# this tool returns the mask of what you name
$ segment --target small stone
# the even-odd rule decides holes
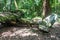
[[[55,35],[51,35],[51,40],[56,40],[56,36]]]
[[[0,28],[3,27],[3,26],[0,22]]]
[[[55,36],[53,35],[51,35],[51,38],[55,38]]]
[[[55,38],[51,38],[51,40],[58,40]]]

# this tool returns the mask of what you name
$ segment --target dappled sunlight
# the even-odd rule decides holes
[[[27,28],[23,28],[21,29],[17,28],[13,28],[9,30],[4,32],[0,35],[2,35],[2,37],[6,37],[10,36],[8,37],[16,36],[17,36],[17,35],[22,37],[29,36],[29,35],[34,36],[34,35],[38,36],[38,34],[37,33],[33,33],[29,27],[29,29]]]
[[[3,37],[7,37],[12,34],[9,30],[8,32],[3,32],[2,35]]]
[[[21,29],[16,31],[12,34],[9,36],[12,36],[18,35],[23,37],[31,35],[35,35],[35,33],[31,33],[33,32],[29,30],[31,29],[29,29],[23,28],[25,29]],[[16,35],[14,35],[14,34],[15,34]]]
[[[38,33],[32,32],[31,28],[23,27],[10,27],[10,28],[6,30],[7,29],[3,29],[6,31],[3,31],[0,35],[1,35],[0,38],[1,40],[5,39],[12,40],[16,39],[17,40],[19,39],[20,40],[20,39],[25,40],[30,40],[28,39],[33,40],[31,39],[36,40],[40,40],[42,38],[38,37],[40,35]],[[7,30],[8,30],[8,31],[7,32]]]
[[[0,16],[6,17],[5,16],[4,14],[0,14]]]
[[[51,35],[51,38],[55,38],[56,36],[55,35]]]
[[[46,34],[42,33],[42,32],[37,30],[35,27],[35,26],[31,27],[11,27],[3,28],[3,30],[0,37],[2,40],[3,38],[6,39],[15,40],[13,39],[19,40],[17,39],[21,40],[19,39],[24,40],[30,40],[28,39],[33,40],[44,40],[44,38],[47,39],[51,38],[49,39],[54,39],[59,35],[60,31],[59,32],[60,28],[60,27],[55,28],[57,27],[53,28],[55,29],[51,29],[50,33]],[[60,26],[56,24],[60,24],[57,22],[55,24],[54,22],[54,27],[55,25]]]

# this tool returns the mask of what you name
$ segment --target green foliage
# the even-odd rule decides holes
[[[16,10],[15,1],[16,1],[17,7],[18,7],[18,10],[22,10],[23,9],[23,10],[26,10],[25,13],[28,16],[28,13],[32,15],[36,13],[37,15],[34,16],[41,16],[41,13],[42,13],[42,4],[43,4],[43,1],[42,0],[15,0],[15,1],[14,0],[0,0],[0,4],[1,6],[0,6],[0,11],[2,11],[2,10]],[[59,0],[49,0],[50,1],[51,10],[53,12],[57,10],[58,13],[60,13],[59,9],[60,10],[60,8],[59,8],[60,6],[59,5],[60,5],[60,1]],[[27,12],[29,12],[27,13]],[[30,17],[30,16],[29,17]]]
[[[24,13],[24,17],[27,18],[27,17],[32,18],[36,16],[41,16],[42,10],[41,6],[42,8],[42,0],[15,0],[18,7],[18,10],[22,10]],[[14,0],[7,0],[5,1],[3,0],[4,5],[3,6],[2,8],[1,6],[2,10],[16,10],[16,6],[15,5]],[[2,3],[1,2],[1,4],[2,4]]]
[[[16,18],[19,22],[21,19],[22,22],[29,23],[35,23],[39,24],[39,28],[43,30],[47,31],[48,29],[51,25],[51,23],[49,22],[47,23],[46,21],[42,21],[42,17],[41,19],[42,16],[41,16],[43,9],[43,0],[0,0],[0,12],[3,11],[9,11],[9,13],[3,13],[5,12],[1,13],[3,15],[0,15],[0,20],[1,22],[5,22],[7,20],[11,20],[16,21]],[[58,0],[49,0],[50,2],[51,12],[55,13],[53,12],[55,12],[60,15],[60,1]],[[59,23],[60,22],[60,18],[58,18]],[[17,11],[18,10],[20,11]],[[11,12],[12,11],[14,12]],[[21,11],[23,12],[20,12]],[[48,19],[48,21],[49,21],[49,20]]]
[[[32,18],[36,16],[41,16],[42,11],[43,7],[42,8],[43,2],[42,0],[17,0],[13,1],[15,0],[0,0],[0,6],[1,4],[0,9],[0,11],[4,10],[8,10],[6,11],[11,10],[16,10],[16,8],[16,6],[17,5],[18,9],[17,10],[21,10],[24,12],[24,17],[27,18],[27,17]],[[59,0],[48,0],[50,1],[51,11],[53,12],[57,11],[59,14],[60,12],[59,10],[60,10],[59,6],[60,8],[59,4],[60,6],[60,4]],[[16,3],[16,5],[15,5],[15,1],[16,1]]]
[[[16,21],[16,19],[19,20],[21,19],[21,14],[23,13],[18,12],[20,13],[16,13],[6,12],[1,12],[0,15],[0,22],[4,22],[8,20],[11,20]]]
[[[59,13],[60,7],[59,9],[60,5],[60,1],[58,0],[50,0],[51,10],[53,12],[57,12],[59,15],[60,11]]]

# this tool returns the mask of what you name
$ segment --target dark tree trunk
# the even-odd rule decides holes
[[[42,12],[43,18],[44,18],[50,14],[50,0],[43,0],[43,14]]]

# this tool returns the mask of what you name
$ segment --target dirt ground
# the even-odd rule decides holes
[[[22,27],[17,26],[19,27],[14,26],[10,27],[4,27],[0,29],[0,40],[60,40],[60,23],[57,23],[53,25],[54,27],[50,29],[50,32],[48,33],[44,33],[41,31],[40,31],[35,27],[23,27],[21,26]]]

